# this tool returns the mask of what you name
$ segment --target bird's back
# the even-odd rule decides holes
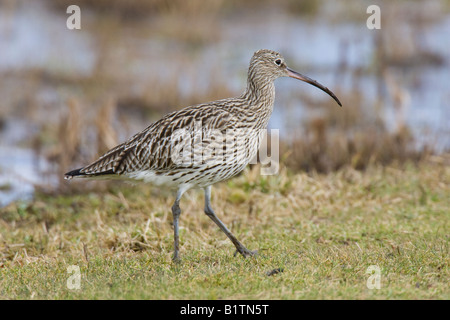
[[[254,127],[254,121],[246,121],[248,117],[244,103],[241,98],[232,98],[188,107],[178,111],[168,114],[125,142],[110,150],[93,163],[83,168],[66,173],[66,178],[79,177],[114,176],[119,175],[134,179],[139,179],[159,185],[177,186],[184,184],[194,187],[204,187],[229,178],[242,171],[255,154],[259,145],[260,136],[260,130]]]

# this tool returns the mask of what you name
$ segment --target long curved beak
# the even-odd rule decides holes
[[[299,73],[288,68],[286,68],[287,72],[288,72],[288,76],[308,83],[320,89],[325,92],[329,95],[342,107],[341,103],[334,93],[326,87],[317,82],[317,81],[310,78]]]

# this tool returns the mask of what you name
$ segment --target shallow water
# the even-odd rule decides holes
[[[42,175],[42,172],[48,171],[50,164],[42,157],[37,156],[32,150],[22,148],[6,147],[0,146],[0,163],[2,164],[0,174],[0,208],[17,199],[22,199],[26,200],[31,198],[35,189],[34,185],[55,185],[56,181],[55,177],[46,175]]]

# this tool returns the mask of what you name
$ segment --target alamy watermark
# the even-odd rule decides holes
[[[81,288],[81,276],[80,267],[76,265],[69,265],[67,269],[67,273],[70,274],[66,282],[66,285],[69,290],[80,290]]]
[[[367,288],[371,290],[376,289],[381,289],[381,270],[379,266],[375,265],[370,265],[366,270],[366,274],[370,275],[366,282],[366,284]]]
[[[68,14],[72,14],[67,18],[66,22],[66,25],[69,30],[77,29],[81,29],[81,10],[79,6],[77,5],[70,5],[69,7],[68,5],[66,12]]]
[[[379,6],[377,5],[370,5],[369,7],[368,5],[366,12],[367,14],[371,14],[368,18],[366,22],[366,25],[369,30],[377,29],[381,29],[381,10]]]
[[[71,15],[67,18],[66,25],[69,30],[77,30],[81,29],[81,8],[77,5],[71,5],[66,8],[66,13]],[[369,5],[366,10],[366,13],[371,15],[366,19],[366,25],[369,30],[381,29],[381,8],[377,5]]]

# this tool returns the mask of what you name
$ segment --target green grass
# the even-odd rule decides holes
[[[234,179],[213,188],[213,207],[220,218],[249,249],[259,249],[259,256],[255,258],[233,257],[234,246],[203,212],[203,194],[199,191],[189,191],[181,201],[182,213],[180,224],[182,264],[172,264],[173,235],[170,209],[173,199],[170,193],[145,185],[111,184],[108,191],[73,195],[39,195],[30,203],[16,202],[0,210],[0,299],[449,299],[449,248],[450,168],[441,164],[422,164],[401,169],[393,167],[372,167],[363,173],[349,169],[326,175],[293,174],[282,171],[278,176],[260,177],[257,167]],[[365,272],[370,265],[379,266],[381,273],[381,289],[368,289],[366,283],[370,275]],[[78,290],[68,289],[67,280],[71,275],[66,270],[71,265],[80,266],[82,287]],[[282,269],[278,274],[267,276],[268,271]]]

